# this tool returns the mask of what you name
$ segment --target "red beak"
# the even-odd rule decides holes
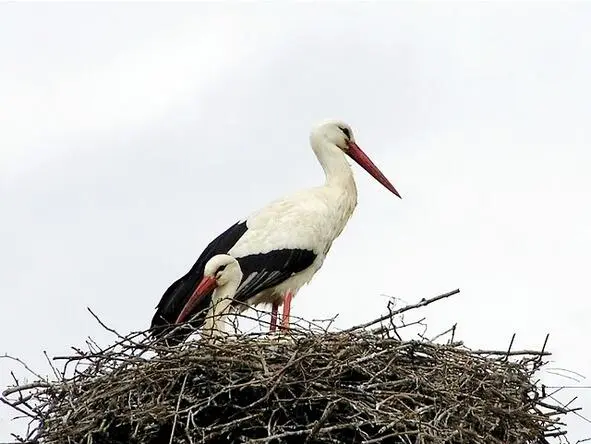
[[[355,142],[348,142],[348,148],[347,154],[373,177],[387,189],[400,198],[401,196],[390,182],[379,169]]]
[[[208,294],[216,288],[217,284],[216,278],[205,276],[203,278],[183,308],[177,319],[175,323],[182,323],[186,321],[189,317],[192,312],[204,296]]]

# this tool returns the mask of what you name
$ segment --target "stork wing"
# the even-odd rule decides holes
[[[243,280],[235,295],[234,300],[241,302],[245,302],[250,298],[265,290],[281,283],[295,274],[311,266],[316,258],[316,254],[313,251],[305,249],[280,249],[265,253],[253,254],[237,258],[243,272]]]

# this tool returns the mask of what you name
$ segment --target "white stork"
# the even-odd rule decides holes
[[[249,304],[272,303],[271,332],[276,328],[278,306],[283,303],[283,327],[288,329],[291,300],[301,287],[310,281],[321,266],[334,240],[340,235],[357,204],[357,190],[352,171],[345,154],[354,160],[387,189],[400,198],[399,193],[356,143],[350,126],[340,121],[327,121],[315,127],[310,134],[310,144],[325,173],[326,179],[324,185],[300,191],[272,202],[247,218],[234,224],[216,238],[208,245],[188,272],[170,286],[161,298],[151,324],[152,331],[158,336],[170,331],[182,310],[189,302],[192,316],[191,325],[197,327],[202,326],[206,308],[210,305],[211,293],[200,299],[196,305],[190,299],[203,277],[205,265],[209,259],[218,254],[229,254],[238,260],[243,273],[242,281],[235,295],[235,303]],[[171,334],[173,341],[184,340],[191,332]]]
[[[231,307],[231,303],[238,288],[242,280],[243,274],[237,260],[231,256],[226,254],[221,254],[213,257],[208,261],[204,268],[203,278],[195,290],[190,300],[185,306],[177,318],[176,323],[183,323],[191,314],[194,308],[202,298],[212,293],[211,302],[211,307],[207,315],[203,328],[203,336],[212,338],[221,336],[225,330],[224,326],[226,323],[220,318],[229,313]]]

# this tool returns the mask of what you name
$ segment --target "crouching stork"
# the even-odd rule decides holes
[[[177,324],[185,322],[201,299],[212,293],[211,304],[203,328],[202,337],[208,337],[213,338],[218,337],[224,334],[227,323],[223,318],[228,315],[232,308],[231,304],[235,294],[242,280],[243,275],[238,261],[230,255],[221,254],[213,257],[208,261],[204,268],[204,275],[201,281],[191,296],[176,320]]]

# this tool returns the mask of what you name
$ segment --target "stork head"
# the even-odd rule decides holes
[[[193,293],[183,308],[175,323],[181,323],[186,321],[200,301],[207,295],[217,288],[232,284],[238,287],[242,278],[242,272],[239,264],[237,260],[231,256],[226,254],[221,254],[213,257],[206,263],[202,280],[197,286]]]
[[[224,286],[229,282],[240,281],[241,277],[241,269],[237,260],[233,257],[227,254],[220,254],[211,258],[206,264],[204,268],[204,277],[202,281],[207,279],[215,282],[215,287]]]
[[[378,168],[356,143],[353,132],[350,126],[343,121],[335,120],[328,120],[316,126],[311,132],[310,139],[312,147],[317,150],[324,146],[330,145],[335,146],[344,153],[351,158],[388,190],[400,198],[401,196],[390,182]]]
[[[313,145],[321,140],[322,140],[336,146],[345,153],[347,150],[350,142],[355,143],[355,139],[351,128],[347,123],[337,120],[327,120],[314,127],[310,136]]]

